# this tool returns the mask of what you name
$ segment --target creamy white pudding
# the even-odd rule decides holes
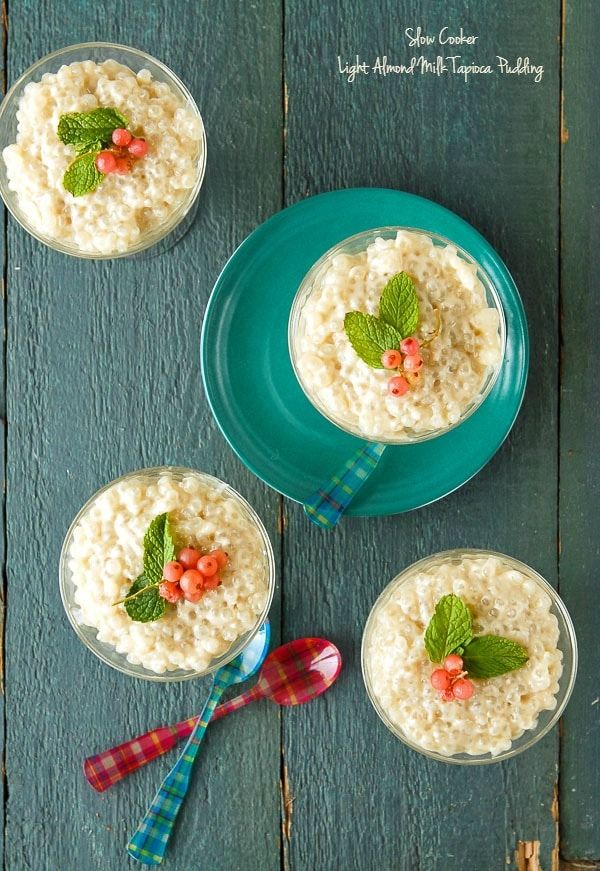
[[[262,526],[247,504],[229,487],[216,479],[188,470],[144,470],[113,483],[92,499],[76,522],[65,544],[64,567],[73,586],[68,612],[77,625],[96,629],[98,641],[111,646],[133,665],[139,665],[157,674],[178,670],[201,672],[208,668],[213,660],[224,655],[243,636],[257,627],[270,601],[272,577],[269,543]],[[181,600],[167,606],[164,616],[151,622],[137,622],[132,620],[123,604],[114,605],[126,595],[143,570],[144,536],[153,519],[166,512],[177,548],[193,547],[205,554],[220,548],[229,554],[228,564],[221,572],[221,585],[205,593],[198,602]]]
[[[296,298],[290,321],[290,350],[296,374],[307,396],[324,415],[343,429],[370,440],[396,442],[413,441],[438,435],[460,422],[478,405],[492,385],[503,355],[503,332],[501,313],[477,265],[455,246],[423,232],[404,229],[373,231],[354,237],[332,250],[308,275]],[[413,280],[418,298],[420,321],[415,337],[424,342],[439,329],[438,337],[422,348],[423,365],[418,374],[418,382],[402,397],[390,395],[388,388],[389,370],[369,366],[355,351],[344,329],[345,314],[354,310],[377,316],[382,290],[391,277],[403,271]]]
[[[556,709],[563,666],[559,625],[552,599],[535,574],[522,564],[497,554],[455,552],[426,560],[405,572],[386,589],[374,607],[367,625],[363,642],[363,666],[369,693],[381,715],[396,733],[418,749],[444,757],[463,754],[476,756],[505,754],[524,733],[536,730],[540,714]],[[474,693],[467,701],[445,701],[431,683],[432,671],[438,667],[430,661],[424,643],[424,634],[438,601],[448,593],[460,597],[471,613],[474,634],[502,636],[521,645],[530,659],[522,667],[488,679],[473,679]]]
[[[16,195],[18,206],[33,230],[44,238],[89,255],[122,254],[139,245],[146,237],[159,235],[162,228],[169,226],[186,207],[198,183],[204,160],[204,133],[200,114],[166,83],[155,80],[149,70],[143,69],[136,73],[122,63],[109,59],[99,63],[90,60],[63,65],[56,73],[44,73],[40,81],[27,83],[18,104],[16,141],[3,149],[9,189]],[[74,149],[60,140],[57,133],[60,117],[67,113],[85,113],[99,108],[114,108],[127,118],[131,131],[147,141],[148,151],[143,159],[136,160],[128,174],[107,174],[96,191],[75,197],[62,186],[64,173],[75,157]]]

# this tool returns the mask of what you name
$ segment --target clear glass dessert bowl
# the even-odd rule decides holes
[[[330,422],[344,431],[364,439],[385,444],[407,444],[433,439],[457,427],[475,413],[494,387],[504,359],[506,340],[505,316],[499,294],[487,273],[468,253],[450,240],[435,233],[416,228],[387,226],[361,232],[344,240],[323,254],[304,277],[293,301],[288,324],[288,346],[293,369],[299,384],[311,404]],[[352,263],[344,267],[348,256],[365,255],[378,240],[394,240],[399,232],[416,243],[423,237],[431,242],[432,250],[455,252],[461,269],[464,265],[481,284],[483,305],[497,313],[497,352],[494,363],[486,366],[481,378],[466,400],[459,402],[460,414],[453,412],[451,420],[432,426],[394,425],[394,429],[362,427],[332,406],[344,404],[344,397],[339,395],[329,400],[338,378],[342,387],[352,387],[351,365],[360,380],[367,369],[357,355],[350,362],[340,337],[344,330],[339,308],[334,313],[335,326],[328,330],[327,317],[319,310],[314,318],[314,307],[332,296],[332,278],[336,281],[335,271],[348,268],[348,288],[352,287]],[[388,401],[403,402],[406,398],[387,397],[386,381],[382,379],[374,388],[372,383],[366,391],[365,416],[372,419]],[[309,376],[309,370],[303,360],[314,357],[313,337],[320,331],[326,333],[326,344],[319,348],[319,371],[325,373],[325,381],[319,382],[319,376]],[[441,329],[435,341],[452,350],[448,337],[455,328],[450,310],[446,315],[443,302],[438,307]],[[374,310],[364,308],[364,302],[349,290],[345,310],[362,310],[374,315]],[[365,285],[367,295],[373,280],[368,270]],[[434,383],[435,392],[448,389],[443,384]],[[421,284],[429,295],[428,280],[424,279]],[[393,372],[375,368],[388,378]],[[423,406],[427,405],[424,394],[418,401]],[[352,405],[355,396],[347,400]],[[392,275],[386,273],[385,281]]]
[[[69,622],[83,644],[103,662],[129,676],[156,681],[179,681],[200,677],[213,672],[237,656],[254,637],[267,617],[275,586],[275,565],[272,546],[263,524],[254,510],[242,496],[225,482],[197,470],[166,466],[131,472],[105,485],[84,504],[69,527],[62,546],[59,568],[60,593]],[[169,626],[161,618],[151,623],[137,623],[130,619],[122,605],[114,606],[115,590],[120,585],[128,587],[141,571],[143,530],[138,517],[162,514],[166,499],[177,505],[168,514],[179,521],[182,529],[200,529],[198,537],[214,535],[218,542],[230,534],[235,541],[237,527],[239,540],[250,541],[254,550],[251,560],[239,551],[237,572],[234,545],[229,589],[223,581],[223,595],[200,613],[183,613],[176,608],[196,607],[183,602],[167,607],[173,616]],[[191,643],[192,653],[195,644],[213,643],[216,639],[220,648],[224,647],[224,626],[232,619],[231,608],[246,609],[245,630],[233,637],[227,648],[210,657],[203,652],[204,668],[175,668],[159,671],[128,658],[131,652],[137,660],[149,659],[154,653],[140,652],[134,641],[132,650],[129,636],[135,639],[148,626],[153,627],[150,642],[164,659],[178,644]],[[248,565],[261,586],[258,606],[251,604],[251,586],[245,569]],[[116,580],[107,592],[106,585],[110,576],[110,561],[119,560]],[[125,578],[120,566],[128,560],[136,568]],[[219,528],[219,509],[230,519],[227,528]],[[99,638],[99,625],[110,634],[111,643]],[[92,613],[98,627],[84,622],[85,615]],[[169,495],[168,488],[173,481],[180,496]],[[114,625],[112,607],[121,609]],[[176,546],[188,546],[191,542],[184,538]],[[115,634],[122,653],[112,641]],[[172,533],[177,543],[177,522]],[[90,598],[89,577],[94,585]],[[82,533],[81,521],[89,532]],[[201,626],[198,634],[193,620]],[[98,594],[94,589],[98,578]]]
[[[395,736],[414,750],[437,761],[465,765],[478,765],[506,760],[530,748],[549,732],[561,717],[573,689],[577,670],[577,644],[573,624],[564,604],[552,586],[532,568],[510,556],[486,550],[455,549],[432,555],[420,560],[399,573],[380,594],[368,617],[363,634],[361,656],[363,677],[368,696],[379,717]],[[535,606],[547,625],[520,626],[521,632],[517,638],[513,619],[513,631],[491,633],[513,637],[529,650],[531,671],[525,667],[482,681],[473,678],[474,694],[468,701],[440,701],[430,683],[430,674],[439,666],[429,661],[423,638],[433,607],[429,600],[432,577],[444,569],[456,579],[461,589],[461,566],[473,573],[465,583],[464,596],[479,596],[491,577],[493,582],[487,589],[501,590],[500,584],[507,583],[512,600],[490,602],[502,612],[496,615],[501,626],[511,608],[516,609],[517,624],[524,609]],[[458,734],[466,747],[496,740],[511,743],[501,751],[443,753],[442,743]],[[402,664],[411,672],[410,696],[403,696],[404,683],[399,674],[397,652],[401,649]],[[418,628],[412,643],[406,640],[410,632],[403,620]],[[545,692],[544,705],[554,700],[554,707],[540,709],[542,688]],[[481,705],[477,710],[468,708],[478,697],[482,693]],[[477,612],[472,614],[475,635],[488,633],[477,631]],[[558,633],[557,644],[546,642],[548,635]],[[544,649],[535,651],[542,640]]]
[[[0,193],[6,206],[20,225],[31,235],[54,250],[73,256],[88,259],[111,259],[135,255],[161,243],[152,253],[159,253],[174,244],[187,230],[193,219],[198,196],[204,177],[206,162],[206,139],[202,117],[194,100],[187,88],[173,72],[158,60],[137,49],[117,44],[101,42],[91,42],[69,46],[46,55],[26,70],[10,88],[0,106]],[[142,70],[150,71],[153,81],[166,85],[171,95],[176,97],[181,108],[189,112],[199,136],[197,151],[190,156],[194,167],[193,181],[171,211],[149,228],[142,232],[123,250],[99,251],[84,249],[68,239],[62,239],[55,233],[46,232],[39,222],[34,222],[19,202],[18,193],[10,186],[7,167],[3,154],[5,148],[16,143],[19,124],[19,106],[28,86],[41,81],[44,75],[57,73],[63,66],[90,61],[99,64],[112,59],[137,74]],[[66,208],[57,214],[55,198],[51,209],[58,220],[70,221]],[[80,200],[97,195],[103,189],[101,184],[97,191],[76,199]],[[59,180],[51,184],[61,184],[62,173],[57,172]],[[57,124],[57,119],[49,119],[46,123]],[[53,192],[50,187],[47,194],[51,199]],[[37,198],[43,200],[41,193]]]

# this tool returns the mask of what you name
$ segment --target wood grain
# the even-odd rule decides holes
[[[596,611],[598,577],[600,573],[600,461],[598,451],[600,416],[598,383],[600,299],[598,293],[600,217],[600,158],[597,145],[600,134],[600,81],[596,65],[592,62],[600,37],[600,20],[597,5],[566,1],[565,10],[561,236],[562,344],[560,502],[560,590],[574,620],[580,647],[580,666],[574,694],[563,721],[561,764],[561,843],[565,859],[600,859],[600,818],[598,812],[600,740],[600,648],[598,641]]]
[[[377,595],[398,570],[420,556],[457,545],[486,546],[510,553],[534,565],[554,584],[557,578],[557,504],[558,168],[560,3],[495,5],[455,0],[441,7],[435,2],[375,2],[367,15],[359,2],[343,0],[324,5],[313,1],[286,3],[285,69],[288,94],[286,189],[288,202],[331,188],[370,184],[401,188],[436,199],[473,223],[503,255],[522,293],[530,325],[532,345],[531,374],[524,407],[510,439],[484,471],[460,491],[437,504],[405,516],[369,520],[347,519],[334,535],[310,527],[299,508],[291,505],[285,543],[284,635],[289,638],[311,630],[331,637],[341,648],[346,664],[336,689],[305,711],[289,711],[284,716],[284,750],[295,807],[289,852],[291,869],[309,868],[316,854],[322,870],[376,868],[396,871],[515,868],[516,842],[540,840],[540,866],[551,869],[556,832],[551,809],[559,755],[556,731],[522,757],[497,766],[468,769],[431,762],[401,745],[383,728],[366,699],[360,675],[359,649],[362,627]],[[469,82],[447,78],[363,78],[348,85],[336,72],[336,55],[372,59],[381,54],[411,56],[403,43],[403,28],[422,24],[433,34],[446,23],[480,35],[479,55],[537,56],[546,68],[539,86],[516,78],[483,77]]]
[[[68,259],[43,248],[9,221],[8,304],[11,327],[8,342],[8,452],[8,549],[7,695],[9,710],[6,756],[9,796],[7,808],[7,866],[15,871],[74,871],[125,868],[125,844],[173,760],[172,756],[147,768],[100,797],[89,788],[80,770],[83,756],[151,727],[188,716],[204,704],[206,682],[159,686],[131,680],[107,668],[82,647],[65,619],[59,597],[56,571],[61,540],[74,513],[99,486],[124,471],[160,463],[190,465],[224,477],[243,493],[262,515],[278,552],[278,499],[241,467],[218,433],[202,393],[199,368],[199,333],[203,310],[213,283],[230,252],[257,223],[280,206],[281,150],[281,31],[279,2],[197,4],[190,16],[187,3],[99,4],[66,0],[55,4],[12,4],[8,52],[10,80],[38,57],[69,42],[101,38],[138,46],[163,60],[186,81],[204,114],[210,152],[196,225],[177,247],[158,258],[97,264]],[[206,866],[221,871],[279,868],[280,816],[280,727],[276,707],[258,704],[230,718],[209,733],[166,866],[175,869],[197,868],[201,854]],[[33,579],[27,596],[21,595],[25,578]],[[278,630],[278,603],[271,612]]]
[[[163,256],[130,262],[86,263],[59,256],[35,243],[9,219],[7,245],[0,241],[7,290],[6,405],[0,412],[7,425],[7,508],[6,745],[5,865],[11,871],[111,871],[125,866],[124,846],[172,758],[147,768],[102,796],[92,793],[79,770],[83,756],[151,727],[186,716],[203,703],[205,683],[157,686],[127,679],[105,667],[80,645],[62,613],[55,573],[61,541],[72,516],[96,487],[129,469],[166,462],[193,465],[227,479],[257,507],[274,542],[282,585],[271,612],[275,640],[322,633],[340,645],[345,665],[336,687],[310,705],[280,713],[267,703],[254,705],[211,729],[165,868],[225,871],[494,871],[534,860],[546,871],[557,867],[555,793],[560,758],[560,830],[564,871],[597,868],[600,850],[597,814],[600,703],[596,705],[599,659],[593,603],[600,560],[597,353],[598,292],[598,86],[592,59],[600,37],[596,3],[561,0],[492,4],[474,0],[373,0],[367,5],[355,0],[218,0],[152,0],[137,4],[22,0],[9,4],[8,81],[45,53],[67,43],[101,38],[138,46],[163,60],[188,83],[205,117],[210,157],[197,220],[183,242]],[[200,323],[210,288],[229,254],[255,226],[283,205],[324,190],[359,185],[396,187],[433,198],[462,215],[483,233],[504,257],[523,295],[531,332],[531,373],[524,407],[509,440],[486,468],[457,494],[408,516],[346,521],[333,535],[310,526],[298,506],[283,503],[241,466],[218,433],[202,393],[198,368]],[[559,586],[578,628],[583,667],[564,722],[561,753],[556,731],[518,759],[496,766],[469,769],[433,763],[405,748],[384,729],[366,699],[360,673],[360,637],[377,594],[400,568],[428,553],[459,545],[491,547],[526,560]],[[521,77],[361,78],[349,85],[337,73],[337,57],[410,56],[403,28],[420,26],[435,34],[444,25],[480,35],[477,48],[452,49],[467,59],[527,56],[546,69],[539,85]],[[562,369],[559,365],[559,275],[562,301]],[[563,115],[561,119],[560,41],[563,45]],[[48,568],[38,583],[32,566]]]

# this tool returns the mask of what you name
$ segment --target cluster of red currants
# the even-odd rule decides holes
[[[130,172],[134,159],[144,157],[149,149],[145,139],[133,137],[130,131],[123,128],[118,128],[113,131],[112,136],[113,147],[99,152],[96,157],[95,164],[99,172],[103,174],[115,173],[120,174],[126,174]]]
[[[219,571],[225,568],[228,562],[228,556],[226,552],[219,549],[203,555],[195,548],[187,546],[179,552],[177,560],[166,563],[163,569],[163,580],[159,586],[159,595],[171,603],[175,603],[182,598],[193,603],[198,602],[206,592],[216,589],[221,583]]]
[[[474,694],[474,687],[473,682],[464,676],[468,673],[463,670],[463,660],[458,654],[451,654],[444,659],[443,668],[434,670],[429,678],[434,689],[439,690],[444,701],[461,700],[466,701]]]
[[[410,384],[419,381],[419,371],[424,363],[420,353],[420,341],[412,336],[401,341],[400,350],[392,349],[386,350],[381,357],[382,366],[386,369],[396,369],[403,372],[389,379],[388,390],[391,395],[398,397],[403,396],[410,388]]]

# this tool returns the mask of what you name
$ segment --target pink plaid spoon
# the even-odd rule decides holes
[[[268,698],[280,705],[291,706],[305,703],[325,692],[334,682],[340,673],[342,662],[340,653],[332,642],[319,638],[302,638],[282,645],[267,656],[262,666],[257,684],[249,690],[217,707],[212,717],[213,721],[260,698]],[[86,758],[84,762],[84,773],[91,786],[99,792],[104,791],[127,775],[171,749],[182,740],[188,738],[195,726],[197,717],[192,717],[173,725],[156,728],[106,751]]]

